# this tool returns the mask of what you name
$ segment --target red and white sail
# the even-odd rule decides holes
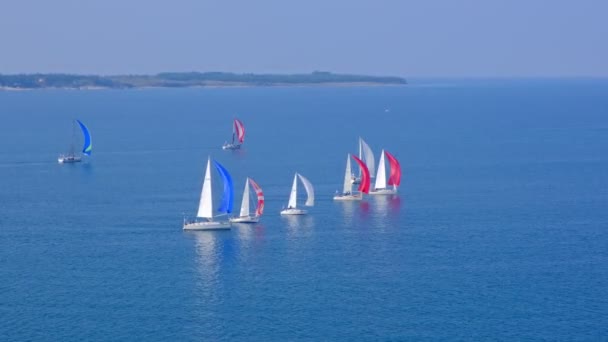
[[[257,198],[256,216],[260,216],[263,214],[264,208],[264,196],[263,192],[261,188],[252,178],[248,178],[249,183],[251,184],[255,192],[256,192]]]
[[[238,119],[234,119],[234,131],[236,135],[236,137],[239,143],[242,144],[244,141],[245,133],[245,129],[243,123]]]
[[[357,157],[353,155],[352,157],[359,165],[362,172],[361,175],[361,181],[359,185],[358,190],[363,193],[369,193],[371,180],[369,171],[366,165],[362,160]]]
[[[390,168],[390,174],[388,182],[388,185],[398,186],[400,185],[401,177],[401,168],[399,163],[395,157],[390,153],[388,151],[384,151],[389,162]]]

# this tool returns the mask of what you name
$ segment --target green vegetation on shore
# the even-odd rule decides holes
[[[221,72],[170,72],[153,75],[118,75],[110,76],[59,74],[24,74],[6,75],[0,74],[0,88],[21,89],[64,88],[74,89],[97,88],[131,88],[154,87],[242,86],[278,86],[301,85],[354,85],[358,84],[381,85],[403,85],[407,83],[405,79],[400,77],[336,74],[318,71],[308,74],[240,74]]]

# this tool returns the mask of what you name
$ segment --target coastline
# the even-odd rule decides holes
[[[291,83],[263,84],[247,84],[243,83],[219,84],[198,85],[172,86],[158,86],[154,85],[148,86],[122,87],[108,87],[94,86],[72,87],[33,87],[29,88],[13,87],[0,86],[0,91],[13,92],[44,90],[63,90],[84,91],[107,90],[132,90],[155,89],[185,89],[200,88],[204,89],[231,88],[287,88],[310,87],[361,87],[397,87],[406,86],[406,84],[396,84],[365,82],[329,82],[327,83],[299,83],[295,84]]]

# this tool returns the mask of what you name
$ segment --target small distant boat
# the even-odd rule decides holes
[[[240,216],[231,218],[229,222],[238,223],[257,223],[263,213],[264,205],[264,195],[262,190],[256,182],[252,178],[247,178],[244,191],[241,205]],[[249,195],[250,189],[249,185],[250,183],[256,193],[257,199],[257,203],[255,213],[251,214],[250,211],[250,204]]]
[[[281,215],[302,215],[307,214],[307,210],[297,208],[297,183],[298,177],[304,185],[305,189],[307,193],[307,199],[304,205],[307,206],[314,206],[314,189],[310,181],[301,175],[297,173],[294,175],[294,179],[288,204],[288,207],[281,211]]]
[[[206,169],[197,216],[197,217],[207,219],[203,221],[196,220],[188,221],[184,217],[183,230],[213,230],[230,229],[231,225],[229,220],[221,221],[216,219],[220,216],[227,215],[232,212],[233,204],[233,185],[231,176],[223,166],[215,161],[212,162],[223,180],[223,195],[221,203],[218,210],[222,214],[214,216],[213,211],[212,181],[211,174],[211,160],[209,157]]]
[[[382,150],[376,178],[375,185],[373,190],[368,193],[371,195],[392,195],[397,193],[397,188],[400,184],[401,176],[401,168],[399,163],[395,157],[387,151]],[[386,177],[385,160],[385,156],[389,160],[390,170],[390,175],[387,183]],[[392,186],[392,188],[388,188],[387,185]]]
[[[368,168],[368,170],[372,178],[374,177],[375,165],[375,160],[373,152],[369,145],[361,138],[359,138],[359,159],[363,161]],[[360,169],[358,177],[353,174],[351,182],[355,185],[360,184],[362,175],[362,170]]]
[[[225,142],[221,149],[228,150],[233,150],[240,149],[242,144],[244,143],[245,129],[243,123],[238,119],[234,119],[233,128],[232,138],[231,143]]]
[[[359,193],[353,193],[352,188],[353,184],[351,178],[351,164],[350,159],[351,155],[348,153],[342,193],[337,193],[332,199],[341,201],[358,200],[362,200],[362,193],[368,193],[370,185],[370,175],[367,167],[364,162],[355,156],[352,156],[359,165],[362,171],[362,175],[361,180],[358,187]]]
[[[58,163],[74,163],[82,161],[82,156],[75,153],[75,146],[74,148],[75,140],[75,124],[77,123],[80,127],[83,133],[84,137],[84,143],[83,148],[81,153],[86,156],[90,156],[92,151],[92,142],[90,133],[88,129],[82,122],[78,120],[74,120],[72,130],[72,138],[70,146],[70,151],[66,154],[61,154],[58,158]]]

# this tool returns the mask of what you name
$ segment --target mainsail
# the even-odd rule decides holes
[[[206,167],[205,176],[203,183],[197,216],[203,218],[212,218],[213,216],[212,192],[210,166],[210,159],[209,159]]]
[[[249,179],[246,180],[241,206],[240,213],[240,217],[249,216]]]
[[[375,160],[373,152],[369,145],[361,138],[360,139],[360,147],[359,158],[363,161],[364,161],[368,168],[371,177],[374,177],[375,167]]]
[[[384,154],[385,154],[384,150],[382,150],[376,178],[375,185],[375,189],[382,189],[386,188],[386,180],[385,161]]]
[[[288,208],[296,208],[297,202],[297,172],[294,176],[294,179],[290,195],[288,203]]]
[[[350,193],[352,189],[352,182],[351,178],[352,176],[351,169],[350,154],[347,154],[347,159],[343,188],[343,194]]]

